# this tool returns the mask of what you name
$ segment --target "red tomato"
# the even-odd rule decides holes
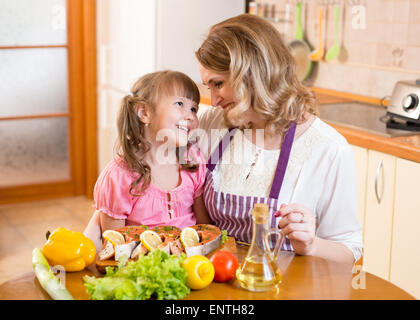
[[[236,271],[239,265],[237,258],[231,253],[227,251],[218,251],[213,254],[210,258],[215,270],[214,281],[219,282],[226,282],[232,280],[235,276]]]

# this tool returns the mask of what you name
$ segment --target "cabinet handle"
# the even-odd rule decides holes
[[[381,195],[379,195],[378,190],[378,180],[380,171],[382,171],[382,176],[384,176],[383,165],[383,161],[382,159],[378,165],[376,172],[375,183],[375,194],[379,205],[381,203],[383,194],[384,187],[382,189]],[[383,186],[384,186],[384,182],[383,181]]]

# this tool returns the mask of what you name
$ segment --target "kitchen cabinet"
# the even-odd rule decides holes
[[[396,174],[394,212],[392,240],[390,281],[414,296],[420,299],[420,231],[420,164],[415,162],[402,159],[397,159],[396,164]]]
[[[357,146],[352,146],[354,152],[356,172],[357,176],[358,204],[357,210],[358,215],[358,219],[361,225],[362,230],[364,230],[365,207],[366,199],[366,190],[367,176],[368,154],[368,150]]]
[[[364,252],[363,265],[365,270],[378,276],[389,281],[391,245],[393,210],[394,192],[396,157],[371,150],[368,153],[367,177],[366,200],[366,211],[364,230]]]
[[[363,266],[364,270],[393,283],[419,299],[420,295],[420,237],[420,199],[419,195],[420,185],[420,163],[411,161],[353,145],[358,186],[358,217],[362,226],[364,247]]]

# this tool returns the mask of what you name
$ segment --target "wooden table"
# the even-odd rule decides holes
[[[191,300],[277,300],[302,299],[353,299],[357,300],[370,299],[384,299],[401,300],[414,299],[411,295],[389,282],[368,273],[362,273],[358,266],[346,265],[336,263],[319,258],[307,256],[296,256],[292,253],[282,252],[278,259],[278,264],[283,273],[283,281],[278,288],[267,292],[250,292],[242,289],[234,279],[228,283],[213,283],[208,287],[202,290],[193,291],[184,299]],[[0,286],[0,300],[44,300],[50,298],[40,285],[34,274],[30,272],[14,280],[8,281]],[[88,299],[83,283],[82,276],[87,275],[99,275],[95,268],[91,267],[90,269],[75,273],[66,273],[66,287],[76,299]],[[240,261],[245,257],[248,247],[238,245],[237,256]]]

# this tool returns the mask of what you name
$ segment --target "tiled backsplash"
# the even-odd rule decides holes
[[[341,54],[338,59],[330,62],[320,61],[316,66],[312,75],[307,81],[309,85],[362,95],[380,98],[391,94],[395,83],[400,80],[412,80],[420,77],[420,0],[306,0],[304,2],[302,19],[306,39],[314,50],[317,46],[318,40],[318,10],[320,5],[324,5],[327,13],[324,17],[325,37],[324,41],[327,51],[334,42],[334,4],[339,4],[341,11],[339,22],[339,41],[341,45]],[[295,11],[297,0],[260,0],[256,3],[275,5],[277,18],[284,18],[288,3],[290,7],[290,23],[278,22],[272,22],[283,34],[288,30],[285,36],[287,43],[294,39],[295,31]]]

